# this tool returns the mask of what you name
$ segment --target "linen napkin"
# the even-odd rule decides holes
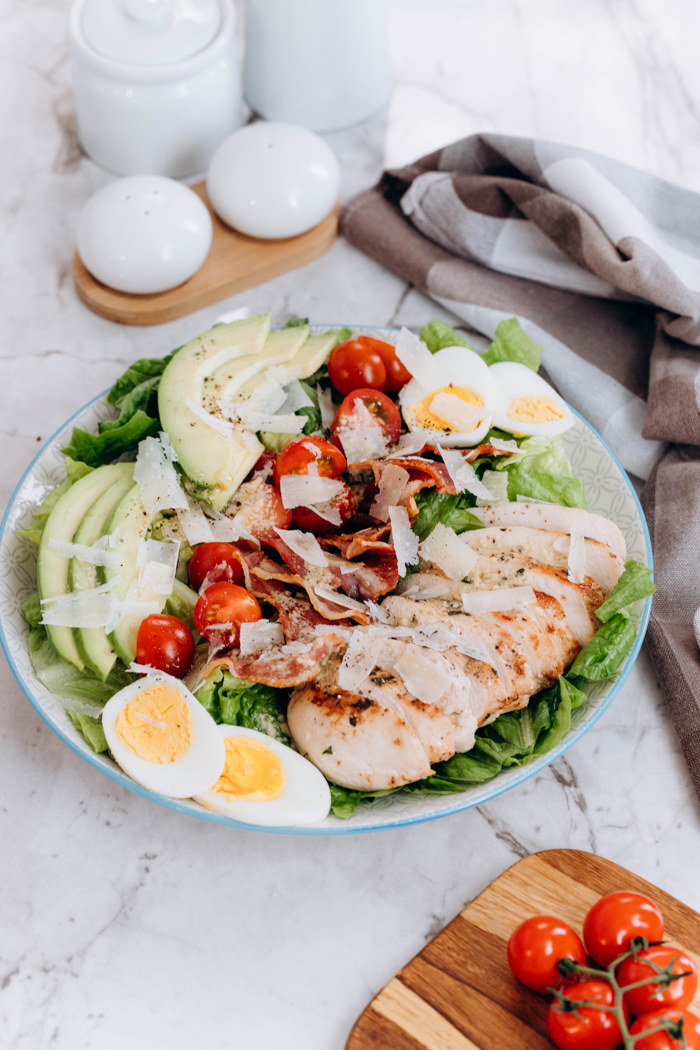
[[[524,329],[545,347],[542,363],[555,386],[601,433],[627,470],[648,482],[642,496],[654,547],[656,593],[647,642],[699,797],[700,793],[700,656],[692,625],[700,594],[700,366],[700,196],[612,159],[574,147],[531,139],[485,134],[463,139],[403,168],[385,172],[378,185],[354,198],[341,213],[342,230],[348,240],[453,312],[475,330],[492,338],[500,321],[516,315]]]

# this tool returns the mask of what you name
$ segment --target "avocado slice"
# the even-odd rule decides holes
[[[94,503],[124,475],[124,464],[116,464],[99,467],[76,482],[61,496],[47,519],[40,543],[37,568],[37,580],[41,600],[69,593],[69,570],[70,560],[49,544],[50,539],[72,542],[83,519]],[[77,646],[72,628],[52,625],[46,625],[48,636],[60,656],[81,670],[85,670],[85,663]]]
[[[271,332],[266,339],[261,354],[238,358],[223,365],[204,381],[202,403],[205,409],[214,414],[219,414],[217,400],[232,400],[247,383],[257,379],[259,384],[264,381],[264,372],[271,367],[281,365],[290,368],[308,339],[310,329],[308,325],[304,325]]]
[[[117,464],[122,474],[111,486],[89,509],[75,534],[74,542],[91,545],[102,536],[105,524],[117,505],[133,486],[134,463]],[[84,662],[101,680],[105,681],[116,661],[116,655],[103,627],[73,628],[76,646]],[[73,593],[99,586],[97,567],[73,557],[69,567],[69,585]]]
[[[270,328],[271,315],[263,314],[249,319],[216,326],[196,338],[179,350],[164,370],[159,387],[158,398],[160,420],[183,470],[194,484],[198,495],[217,509],[221,509],[257,460],[262,448],[259,442],[246,441],[236,430],[231,436],[221,436],[186,407],[187,399],[202,406],[203,385],[206,379],[219,368],[235,359],[261,355]]]

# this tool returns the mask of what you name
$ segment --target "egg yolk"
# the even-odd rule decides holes
[[[555,402],[544,396],[529,395],[524,397],[513,400],[508,411],[508,417],[515,421],[533,423],[543,423],[562,419],[564,415]]]
[[[261,741],[249,737],[229,736],[225,738],[226,759],[224,770],[212,790],[223,795],[230,800],[263,801],[270,801],[280,796],[284,788],[286,778],[283,766],[278,756]]]
[[[115,725],[115,732],[126,748],[143,761],[158,764],[166,764],[176,761],[184,756],[191,746],[193,734],[192,716],[188,706],[178,691],[168,684],[159,683],[150,686],[129,701],[118,714]]]
[[[432,392],[413,406],[409,406],[415,414],[417,425],[422,428],[454,431],[458,429],[455,425],[445,420],[431,410],[433,400],[438,394],[445,393],[455,395],[467,404],[480,408],[484,408],[484,401],[474,392],[459,386],[449,385]],[[476,429],[481,421],[479,418],[472,426],[463,429],[467,432]]]

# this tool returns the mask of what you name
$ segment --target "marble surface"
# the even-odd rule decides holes
[[[475,894],[516,859],[536,850],[564,846],[592,851],[629,867],[700,910],[698,807],[655,678],[643,653],[615,704],[583,741],[546,772],[490,804],[437,822],[387,833],[328,839],[286,838],[226,830],[179,816],[111,785],[64,747],[36,717],[3,662],[0,677],[0,1045],[8,1050],[98,1050],[211,1047],[242,1050],[341,1050],[352,1022],[380,986]],[[465,133],[486,130],[566,140],[615,155],[689,187],[700,190],[700,70],[694,54],[700,11],[690,0],[581,0],[574,5],[557,0],[388,0],[396,89],[387,113],[360,127],[327,137],[342,163],[345,197],[374,181],[385,160],[398,164]],[[75,136],[67,60],[66,3],[5,0],[0,5],[0,201],[0,375],[0,503],[5,504],[37,448],[63,421],[139,356],[163,353],[205,328],[226,308],[271,309],[278,324],[297,313],[315,321],[421,325],[434,314],[449,317],[421,295],[340,240],[323,259],[195,315],[152,329],[121,328],[93,316],[76,299],[69,271],[76,215],[99,175],[81,158]]]

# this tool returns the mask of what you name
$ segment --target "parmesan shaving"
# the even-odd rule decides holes
[[[210,413],[201,406],[195,403],[191,398],[186,399],[186,407],[209,428],[220,436],[229,439],[232,437],[233,429],[233,423],[215,416]]]
[[[277,646],[284,646],[284,634],[281,624],[263,620],[255,622],[242,622],[240,628],[240,651],[242,655],[250,655]]]
[[[490,499],[477,497],[477,506],[498,505],[509,502],[508,495],[508,471],[496,471],[484,470],[482,477],[482,481],[490,495]]]
[[[459,451],[452,449],[447,449],[437,446],[453,483],[458,492],[462,492],[466,489],[473,494],[484,499],[489,499],[493,502],[492,495],[477,475],[473,467],[463,459],[462,455]]]
[[[475,591],[462,594],[462,602],[465,612],[476,615],[486,612],[505,612],[528,605],[536,603],[536,598],[533,588],[529,586],[497,589],[492,591]]]
[[[285,415],[269,415],[250,412],[245,415],[245,424],[252,430],[258,432],[262,431],[281,434],[301,434],[307,421],[307,417],[293,414]]]
[[[410,597],[416,600],[428,600],[442,597],[449,593],[450,590],[449,585],[440,583],[432,583],[415,582],[401,592],[403,596]]]
[[[114,595],[110,593],[97,593],[98,588],[71,595],[69,601],[56,600],[52,605],[44,608],[41,623],[45,624],[73,628],[106,627],[112,619],[117,601]]]
[[[178,520],[185,534],[188,543],[191,547],[200,543],[213,541],[214,537],[208,521],[200,505],[192,497],[187,498],[188,505],[187,509],[177,509]]]
[[[83,591],[73,592],[55,596],[40,600],[40,604],[43,605],[58,602],[64,603],[76,602],[87,596],[110,593],[121,580],[121,576],[118,572],[110,581],[95,588]]]
[[[159,438],[147,437],[139,443],[137,457],[133,475],[134,481],[139,485],[142,503],[146,511],[152,515],[163,509],[186,510],[188,506],[186,495],[181,486],[179,476],[173,465],[176,455],[165,433],[161,433]]]
[[[454,394],[442,391],[433,397],[430,404],[430,412],[446,423],[457,432],[468,433],[475,429],[484,419],[488,414],[487,406],[479,406],[466,402],[461,398]]]
[[[356,398],[354,402],[353,420],[356,425],[343,427],[338,430],[337,436],[343,446],[348,464],[360,462],[385,456],[387,451],[387,441],[381,426],[366,406],[361,398]]]
[[[129,666],[128,670],[133,673],[143,675],[155,673],[159,671],[151,665],[132,662]]]
[[[172,591],[177,566],[179,547],[179,542],[164,542],[148,539],[140,542],[137,554],[138,584],[137,600],[142,601],[151,601],[155,600],[154,596],[168,597]]]
[[[341,688],[351,692],[356,692],[366,680],[377,663],[384,644],[384,639],[380,637],[372,637],[358,630],[354,630],[351,636],[339,670],[338,681]]]
[[[387,612],[380,606],[376,603],[366,599],[365,605],[372,616],[376,619],[384,623],[388,623],[389,618]]]
[[[332,501],[320,504],[311,504],[310,509],[318,516],[336,526],[342,525],[342,517],[338,508]],[[351,571],[355,567],[345,568],[341,568],[341,572],[346,571]]]
[[[390,507],[388,512],[391,525],[392,543],[395,551],[400,578],[405,576],[407,565],[417,563],[419,559],[418,553],[419,543],[418,537],[412,531],[406,507]]]
[[[419,552],[422,558],[436,565],[452,580],[460,581],[466,578],[478,559],[478,553],[474,550],[448,526],[438,523],[434,529],[423,543],[419,546]]]
[[[117,552],[109,552],[102,546],[79,544],[57,540],[51,536],[48,541],[49,546],[56,549],[64,558],[76,558],[81,561],[97,566],[103,566],[113,568],[119,568],[121,564],[121,555]],[[102,537],[96,543],[101,544]]]
[[[292,551],[309,564],[319,567],[327,567],[329,563],[327,557],[313,534],[297,530],[287,531],[274,527],[277,534]]]
[[[355,611],[366,612],[365,604],[349,597],[342,592],[336,591],[329,587],[317,584],[314,588],[315,593],[320,597],[335,604],[348,608]]]
[[[321,414],[322,425],[323,429],[330,429],[336,414],[336,408],[333,402],[332,396],[330,388],[324,389],[318,384],[317,389],[318,401]]]
[[[403,468],[395,464],[387,464],[382,470],[379,481],[379,489],[369,511],[371,516],[383,522],[387,522],[390,507],[398,505],[401,496],[410,477],[409,473]]]
[[[407,370],[423,387],[429,387],[432,381],[434,368],[434,360],[426,344],[415,334],[405,327],[401,328],[395,349],[396,355]]]
[[[314,633],[318,636],[323,636],[329,634],[334,634],[346,639],[349,639],[352,633],[352,629],[345,627],[332,625],[321,624],[314,626]]]
[[[570,535],[570,544],[568,554],[568,579],[573,583],[579,584],[584,582],[585,576],[585,571],[586,552],[584,535],[581,530],[572,528]]]
[[[281,407],[281,412],[286,413],[294,413],[302,408],[309,407],[313,407],[313,401],[308,395],[299,381],[295,379],[286,387],[286,399]]]
[[[144,713],[134,711],[134,716],[139,719],[159,729],[166,729],[166,723],[152,717]]]
[[[236,542],[243,539],[251,543],[259,550],[261,542],[239,523],[238,518],[242,515],[238,513],[231,518],[224,514],[207,508],[207,514],[209,518],[209,524],[214,540],[221,542]]]
[[[516,453],[520,450],[516,441],[510,440],[490,439],[489,444],[495,449],[507,453]]]
[[[325,504],[342,493],[345,489],[344,482],[333,479],[316,475],[305,475],[287,474],[280,479],[280,489],[283,506],[287,509],[292,509],[300,506],[307,507],[317,504]]]
[[[392,662],[392,670],[401,677],[407,690],[419,700],[425,703],[433,703],[444,695],[453,683],[452,676],[446,668],[423,655],[418,649],[407,645],[400,657]]]

